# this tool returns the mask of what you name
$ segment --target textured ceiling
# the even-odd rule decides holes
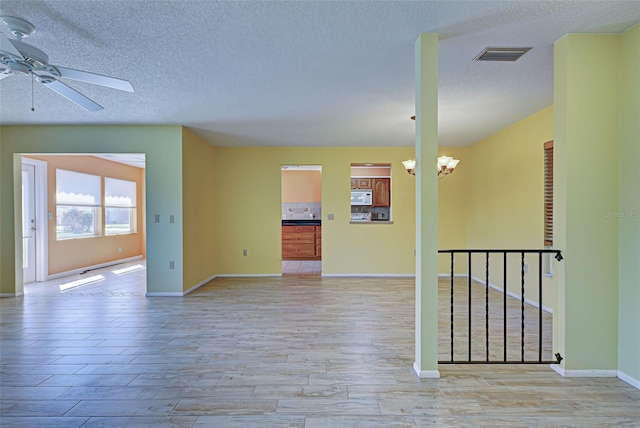
[[[439,32],[439,144],[444,145],[468,145],[553,103],[553,43],[568,32],[621,33],[640,20],[640,1],[390,1],[386,2],[306,1],[171,1],[109,0],[75,1],[1,0],[0,14],[21,17],[35,24],[37,32],[24,41],[48,53],[52,64],[123,78],[132,82],[135,94],[73,81],[65,82],[106,108],[90,114],[39,84],[34,88],[35,112],[31,112],[31,78],[14,75],[0,81],[0,124],[184,124],[215,145],[409,146],[414,143],[414,123],[408,118],[414,113],[414,42],[421,32]],[[515,63],[476,63],[472,59],[487,46],[527,46],[533,49]],[[10,36],[4,23],[0,31]]]

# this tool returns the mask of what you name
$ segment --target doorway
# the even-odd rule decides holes
[[[16,258],[16,269],[23,269],[22,281],[16,284],[16,290],[24,290],[24,284],[60,282],[70,278],[83,279],[93,270],[143,259],[146,255],[145,193],[145,154],[77,154],[50,153],[46,154],[16,154],[15,173],[17,178],[19,163],[21,167],[20,183],[16,182],[16,235],[23,248],[16,243]],[[135,280],[139,281],[139,271]]]
[[[281,189],[282,241],[282,275],[321,275],[322,265],[322,167],[318,165],[281,165]]]

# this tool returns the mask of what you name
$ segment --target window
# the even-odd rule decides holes
[[[351,223],[391,223],[391,164],[351,164]]]
[[[105,235],[112,235],[130,233],[135,233],[137,224],[136,207],[137,196],[136,187],[136,182],[105,177]]]
[[[61,169],[56,169],[56,236],[58,240],[99,235],[98,225],[100,225],[101,203],[101,177],[94,175],[75,172]]]
[[[553,140],[544,143],[544,245],[551,247],[553,244]]]

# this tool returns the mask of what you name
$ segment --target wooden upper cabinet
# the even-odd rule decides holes
[[[372,178],[372,189],[373,193],[372,198],[372,205],[375,207],[390,207],[390,178]]]
[[[351,189],[372,189],[372,179],[370,178],[351,178]]]

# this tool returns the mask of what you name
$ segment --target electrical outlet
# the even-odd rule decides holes
[[[154,217],[154,223],[159,223],[160,221],[160,216],[159,214],[155,214]]]
[[[118,253],[122,253],[123,250],[122,247],[118,247]]]
[[[175,262],[173,261],[169,261],[169,269],[171,270],[175,269]]]
[[[174,215],[169,215],[169,223],[174,223],[175,221]]]
[[[248,253],[247,249],[243,249],[243,256],[247,256],[248,254]]]
[[[327,216],[327,220],[334,220],[334,214],[328,214]]]

